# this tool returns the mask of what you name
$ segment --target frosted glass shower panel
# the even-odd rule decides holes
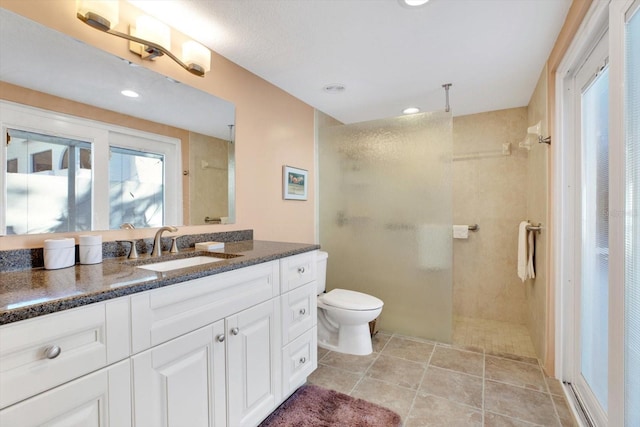
[[[385,303],[380,321],[382,328],[421,337],[449,341],[451,337],[452,317],[452,190],[451,169],[452,147],[452,121],[450,113],[426,113],[355,124],[321,128],[319,132],[320,216],[320,238],[322,247],[329,252],[327,287],[357,290],[381,298]]]

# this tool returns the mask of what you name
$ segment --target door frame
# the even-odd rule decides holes
[[[553,237],[555,270],[553,274],[554,286],[556,330],[555,343],[555,360],[556,376],[563,381],[570,380],[571,370],[571,355],[568,349],[575,348],[575,300],[574,276],[577,262],[577,237],[573,222],[580,206],[574,191],[578,170],[576,162],[577,146],[575,128],[577,121],[572,85],[572,77],[605,31],[609,30],[609,76],[610,80],[609,111],[610,142],[609,238],[609,368],[608,425],[624,425],[624,225],[625,199],[624,172],[624,29],[627,13],[637,7],[640,0],[610,0],[593,2],[555,73],[556,93],[555,128],[553,138],[556,143],[551,145],[553,163],[552,220],[556,231]],[[580,420],[572,393],[565,387],[571,408],[576,416]]]

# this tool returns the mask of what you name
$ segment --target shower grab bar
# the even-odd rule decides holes
[[[538,233],[541,233],[542,229],[542,224],[540,223],[537,225],[527,225],[526,228],[527,231],[534,231]]]
[[[474,225],[469,225],[468,228],[469,231],[473,231],[475,232],[479,230],[479,225],[477,224],[472,224]]]

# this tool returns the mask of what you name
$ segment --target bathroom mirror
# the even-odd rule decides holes
[[[0,7],[0,83],[0,99],[7,99],[6,93],[12,92],[15,98],[15,87],[29,89],[23,103],[20,96],[11,102],[38,105],[34,100],[41,93],[63,98],[59,103],[49,103],[45,109],[66,114],[70,105],[78,108],[79,103],[97,107],[108,116],[110,112],[119,113],[117,121],[101,120],[100,114],[95,118],[83,112],[83,118],[138,129],[165,137],[181,136],[182,158],[181,175],[188,184],[183,183],[183,210],[182,221],[184,225],[232,223],[235,217],[235,108],[233,104],[96,48]],[[2,177],[7,177],[12,167],[8,159],[2,163]],[[140,95],[136,98],[127,98],[120,93],[126,89],[133,90]],[[109,162],[109,160],[94,156],[94,162]],[[67,109],[55,111],[58,104]],[[199,202],[190,204],[189,196]],[[118,228],[111,225],[98,228]],[[145,122],[141,128],[135,124]]]

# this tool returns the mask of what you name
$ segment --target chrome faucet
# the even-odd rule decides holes
[[[160,257],[162,254],[161,237],[163,232],[166,231],[172,232],[176,232],[179,230],[175,227],[171,226],[164,226],[157,230],[154,239],[154,246],[151,255],[153,257]]]

